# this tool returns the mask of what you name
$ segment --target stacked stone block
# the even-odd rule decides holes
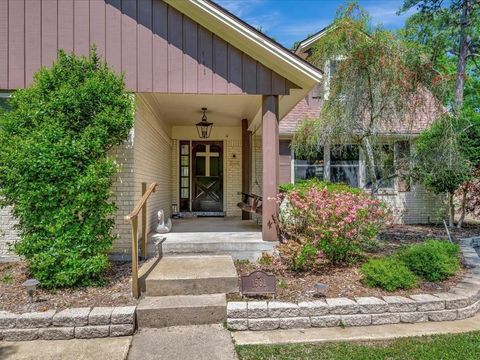
[[[135,329],[135,306],[120,307],[70,308],[57,312],[53,310],[42,312],[36,312],[20,314],[15,314],[4,311],[0,312],[0,339],[8,341],[51,340],[64,340],[76,338],[86,339],[90,338],[113,337],[132,335]]]
[[[405,297],[401,296],[365,297],[357,297],[353,300],[346,298],[330,298],[323,300],[295,303],[272,301],[230,302],[227,306],[227,325],[229,329],[238,331],[243,330],[266,330],[320,327],[355,326],[377,325],[401,323],[412,323],[432,321],[445,321],[462,320],[475,315],[480,310],[480,258],[473,247],[480,245],[480,238],[463,239],[461,246],[461,251],[466,263],[470,268],[463,280],[448,292],[433,294],[418,294]]]

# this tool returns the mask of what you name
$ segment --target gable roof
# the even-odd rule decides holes
[[[314,43],[326,34],[335,28],[334,24],[330,24],[314,34],[307,37],[299,42],[294,50],[295,54],[298,54],[312,46]]]
[[[251,26],[211,0],[163,0],[168,4],[188,16],[193,20],[219,36],[248,55],[255,58],[266,66],[279,74],[298,86],[305,89],[309,89],[317,83],[321,81],[323,75],[322,71],[301,58],[267,36]]]

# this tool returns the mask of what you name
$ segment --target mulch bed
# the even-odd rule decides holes
[[[348,266],[333,266],[327,263],[321,265],[313,271],[299,273],[281,269],[272,265],[263,265],[241,262],[236,262],[237,272],[242,275],[246,275],[255,270],[263,270],[276,275],[277,279],[277,299],[296,302],[315,299],[314,286],[317,282],[327,284],[326,297],[345,297],[352,298],[360,296],[374,296],[379,297],[387,295],[397,295],[401,296],[424,293],[435,293],[447,291],[461,281],[467,271],[463,268],[457,275],[445,281],[434,283],[422,281],[419,287],[414,289],[389,292],[379,289],[366,287],[362,284],[359,270],[361,263]],[[367,255],[374,257],[381,257],[391,254],[403,246],[433,238],[446,239],[447,235],[443,226],[427,225],[391,225],[379,235],[380,248]],[[462,238],[480,236],[480,225],[466,225],[464,229],[451,229],[453,239],[458,242]],[[238,299],[240,296],[230,296],[230,299]]]
[[[53,309],[61,309],[73,307],[104,306],[117,306],[136,305],[137,301],[131,295],[131,287],[130,283],[131,275],[131,262],[112,262],[111,266],[106,273],[106,285],[102,287],[74,288],[75,289],[60,289],[53,291],[38,289],[35,294],[33,303],[22,284],[28,277],[28,268],[25,262],[15,262],[13,263],[0,263],[0,310],[9,311],[18,313],[34,311],[43,311]]]

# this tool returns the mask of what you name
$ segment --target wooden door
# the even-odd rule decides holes
[[[192,211],[197,212],[223,212],[223,142],[219,141],[204,141],[200,142],[194,141],[192,144]]]

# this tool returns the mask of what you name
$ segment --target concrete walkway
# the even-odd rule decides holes
[[[134,336],[130,352],[127,360],[236,360],[237,358],[229,332],[224,329],[222,325],[198,325],[196,326],[188,326],[170,327],[158,329],[144,329]]]
[[[343,341],[362,341],[389,340],[397,338],[430,335],[437,334],[460,333],[474,331],[480,331],[480,313],[474,317],[458,321],[432,322],[409,324],[403,324],[383,325],[359,327],[335,328],[317,328],[267,331],[247,331],[231,332],[236,345],[264,344],[310,343],[334,342]]]
[[[82,340],[81,339],[48,341],[43,340],[19,342],[12,342],[0,341],[0,360],[104,360],[125,360],[128,353],[132,337],[119,337],[117,338],[105,338]]]

